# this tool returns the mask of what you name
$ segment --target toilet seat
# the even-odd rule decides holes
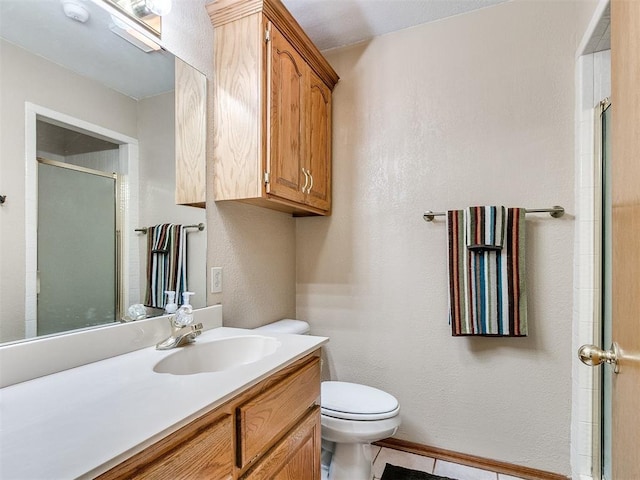
[[[326,381],[321,384],[321,414],[332,417],[346,420],[367,421],[380,420],[395,417],[399,411],[399,405],[397,399],[391,395],[381,390],[369,386],[346,382]]]

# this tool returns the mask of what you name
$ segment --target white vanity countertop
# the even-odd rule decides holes
[[[154,346],[0,389],[0,478],[7,480],[91,478],[102,473],[265,378],[272,373],[315,350],[328,341],[325,337],[280,334],[272,336],[280,340],[281,346],[272,354],[256,362],[220,372],[179,375],[155,373],[153,369],[155,363],[178,350],[157,351]],[[202,343],[225,337],[258,334],[250,330],[221,327],[203,333],[195,342]]]

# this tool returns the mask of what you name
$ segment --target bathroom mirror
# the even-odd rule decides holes
[[[132,304],[144,303],[147,283],[147,236],[143,229],[163,223],[198,225],[206,221],[205,209],[175,204],[175,71],[194,70],[139,31],[132,22],[100,0],[76,2],[82,10],[65,11],[60,0],[0,0],[0,194],[6,198],[0,209],[0,344],[90,327],[118,324]],[[196,292],[190,303],[196,308],[205,307],[206,232],[193,227],[187,235],[187,288]]]

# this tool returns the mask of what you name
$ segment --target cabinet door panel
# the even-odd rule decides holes
[[[278,444],[251,470],[241,480],[321,480],[320,458],[321,427],[320,422],[320,407],[315,406],[297,426],[292,429],[282,441]]]
[[[267,185],[267,193],[286,199],[298,202],[303,200],[304,175],[302,171],[304,134],[303,129],[304,122],[303,118],[305,95],[305,62],[278,30],[271,26],[270,71],[271,76],[270,95],[270,150],[269,154],[270,172],[270,181]]]
[[[175,109],[176,153],[175,157],[176,167],[176,204],[191,205],[205,208],[206,204],[206,153],[205,149],[207,132],[206,118],[207,114],[206,109],[207,101],[206,76],[176,57],[175,62]]]
[[[330,210],[331,193],[331,91],[313,71],[309,68],[309,78],[306,128],[307,142],[306,154],[308,163],[308,169],[312,176],[312,184],[306,200],[309,205],[324,210]]]
[[[302,368],[267,391],[255,397],[237,408],[239,419],[237,423],[238,443],[238,466],[242,468],[246,466],[268,448],[293,425],[316,400],[320,394],[320,372],[319,359],[316,358]]]
[[[309,435],[301,446],[283,468],[283,469],[274,476],[274,480],[289,480],[312,479],[317,477],[314,466],[314,457],[316,456],[314,439],[313,435]]]

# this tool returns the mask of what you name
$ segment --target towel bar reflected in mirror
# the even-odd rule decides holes
[[[205,227],[204,223],[198,223],[200,224],[186,225],[185,224],[184,228],[196,228],[200,231],[204,231]],[[146,228],[141,228],[135,229],[136,232],[140,232],[144,234],[146,234],[148,230],[148,228],[144,227]]]

